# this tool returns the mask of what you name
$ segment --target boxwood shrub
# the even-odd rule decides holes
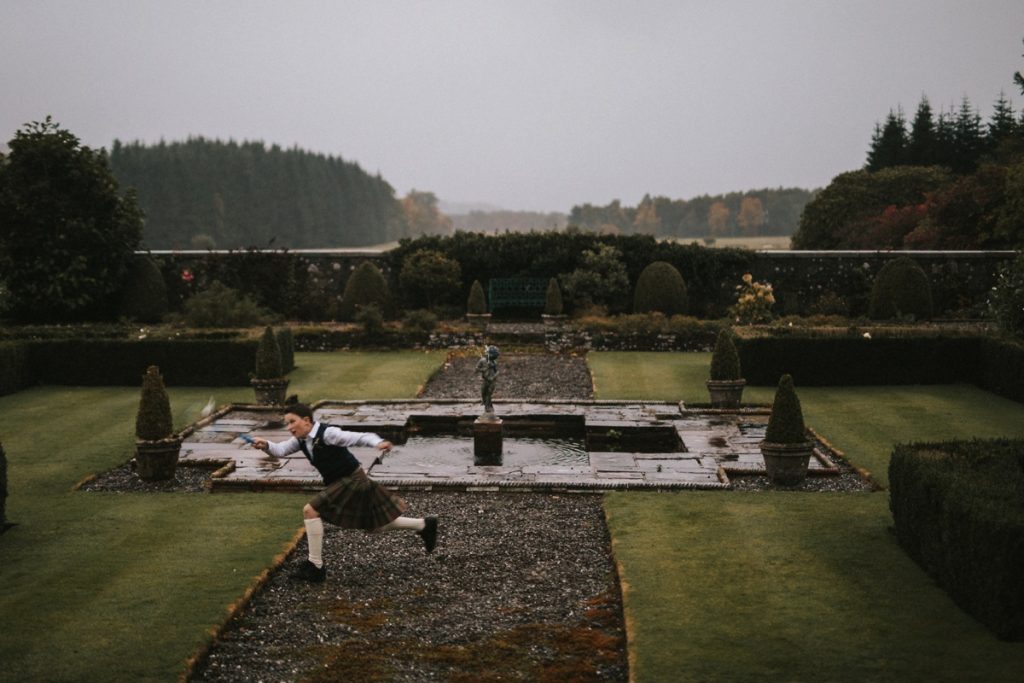
[[[985,337],[980,340],[978,358],[979,370],[974,382],[982,388],[1019,402],[1024,402],[1024,343],[1014,340]]]
[[[839,337],[765,337],[739,340],[738,347],[741,365],[749,383],[757,385],[775,385],[779,376],[789,373],[800,386],[924,384],[940,384],[978,381],[980,337],[911,337],[866,339],[858,335]]]
[[[29,357],[35,380],[44,384],[100,386],[137,386],[149,365],[158,365],[169,386],[241,386],[247,384],[255,362],[257,344],[255,340],[234,339],[230,340],[60,340],[27,342]]]
[[[962,608],[990,628],[1002,640],[1024,640],[1024,561],[1024,440],[977,440],[964,442],[899,445],[892,454],[889,467],[890,503],[899,544]]]

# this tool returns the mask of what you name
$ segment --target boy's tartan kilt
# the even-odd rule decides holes
[[[384,526],[400,516],[407,506],[406,502],[369,478],[363,469],[359,468],[348,477],[344,477],[329,485],[308,503],[318,511],[324,521],[340,527],[371,531]]]

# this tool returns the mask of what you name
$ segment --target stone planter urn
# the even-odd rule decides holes
[[[568,317],[564,314],[551,314],[543,313],[541,316],[543,324],[547,326],[557,326],[562,324]]]
[[[283,405],[285,401],[287,389],[290,381],[286,378],[264,379],[253,378],[250,382],[253,387],[255,392],[256,402],[259,405]]]
[[[182,440],[179,436],[165,439],[150,441],[136,440],[136,474],[145,481],[160,481],[174,478],[179,456]]]
[[[786,444],[762,441],[759,445],[764,460],[767,473],[772,482],[779,485],[790,486],[800,484],[807,476],[810,458],[813,452],[813,442]]]
[[[708,379],[706,384],[710,397],[710,401],[713,407],[718,408],[738,408],[740,405],[744,388],[746,384],[746,379],[726,380],[712,380]]]
[[[490,321],[492,316],[490,313],[466,313],[466,320],[478,329],[482,329],[486,328]]]

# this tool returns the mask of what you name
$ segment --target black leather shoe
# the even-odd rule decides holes
[[[423,538],[426,551],[429,554],[436,546],[438,522],[437,517],[425,517],[425,528],[421,531],[416,532]]]
[[[325,581],[326,577],[326,566],[318,568],[312,562],[307,559],[289,574],[291,579],[308,581],[315,583],[321,583]]]

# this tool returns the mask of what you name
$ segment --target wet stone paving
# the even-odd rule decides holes
[[[397,444],[389,454],[369,448],[351,449],[371,477],[386,486],[404,489],[486,491],[505,490],[712,489],[730,488],[730,475],[764,474],[764,463],[758,447],[767,425],[768,410],[712,411],[689,410],[682,404],[664,402],[554,401],[495,401],[495,412],[503,420],[504,448],[510,456],[500,464],[474,465],[472,438],[473,423],[481,412],[478,401],[423,400],[323,402],[313,405],[316,419],[348,430],[375,432]],[[220,466],[211,479],[213,490],[318,489],[322,484],[319,475],[302,453],[276,459],[247,445],[241,435],[279,441],[289,438],[277,410],[251,406],[230,406],[198,424],[186,436],[180,453],[183,464]],[[587,445],[583,461],[516,461],[518,438],[569,434]],[[813,476],[839,473],[826,444],[817,443],[808,472]],[[432,435],[457,435],[466,442],[464,463],[451,453],[451,438],[430,442]]]

